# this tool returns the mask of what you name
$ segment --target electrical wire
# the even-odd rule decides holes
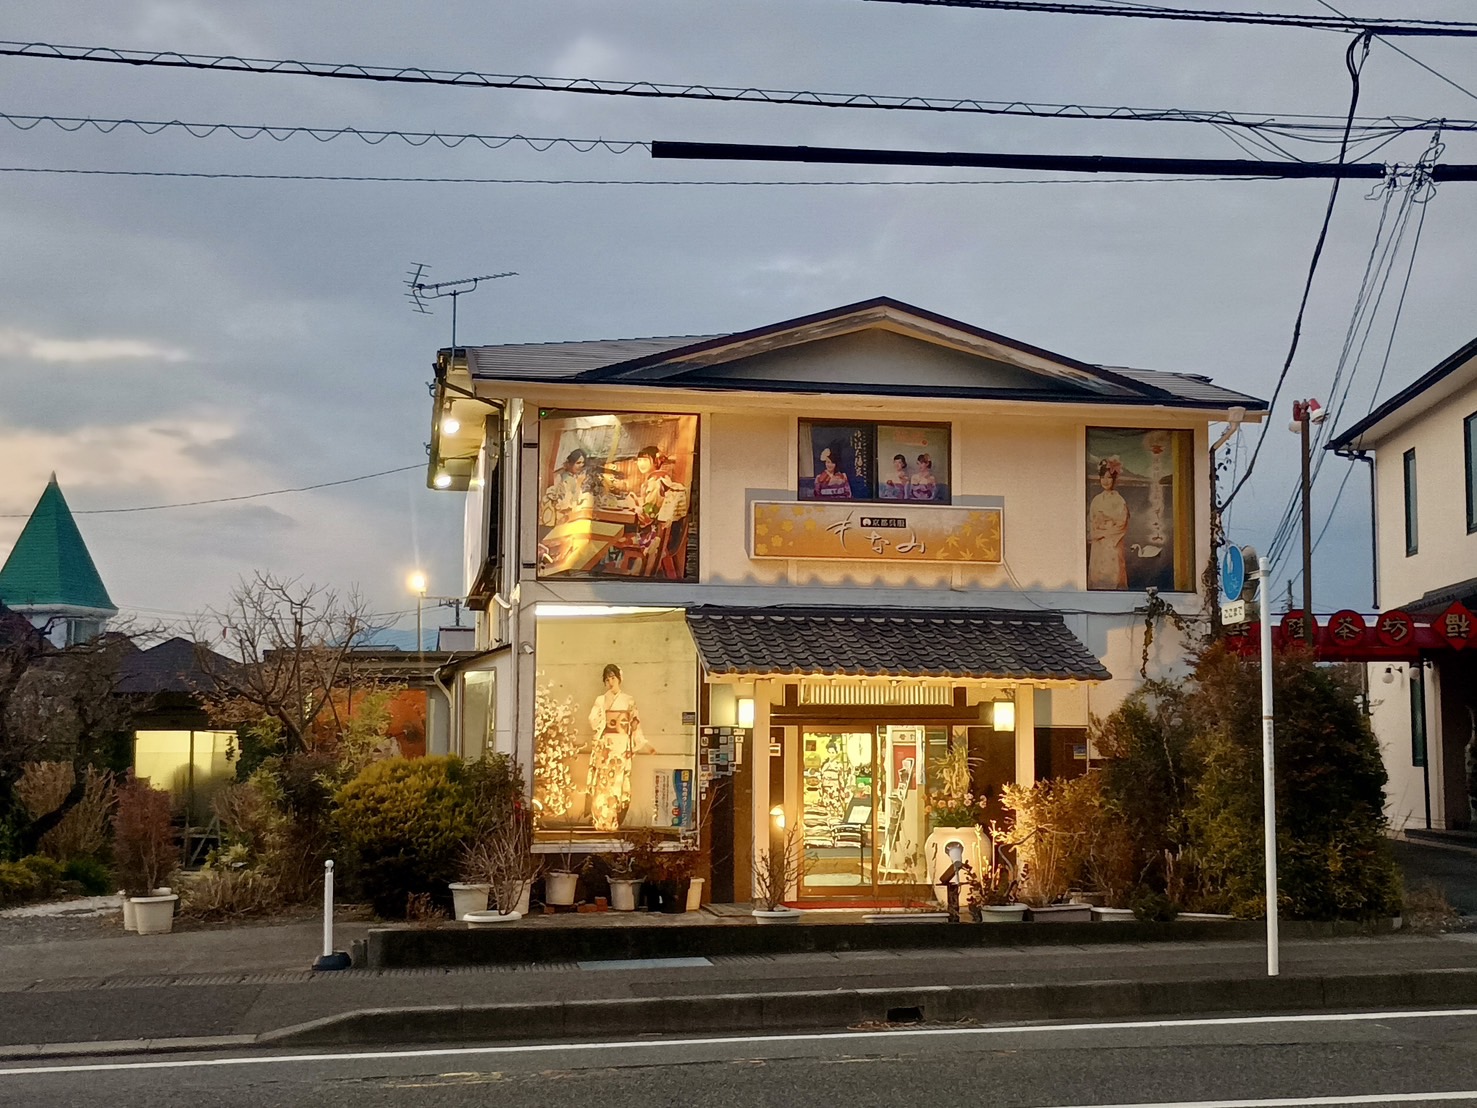
[[[468,184],[638,186],[759,186],[763,187],[908,186],[985,186],[1020,185],[1176,183],[1284,180],[1279,176],[1185,176],[988,179],[929,179],[753,180],[526,178],[450,177],[325,174],[278,174],[235,172],[197,172],[150,170],[117,170],[84,168],[0,166],[0,173],[221,180],[443,184]]]
[[[1386,41],[1384,44],[1416,65],[1472,99],[1477,99],[1477,94],[1461,85],[1452,79],[1393,43]],[[1316,0],[1322,7],[1349,21],[1350,25],[1356,25],[1356,20],[1325,0]]]
[[[82,510],[73,510],[73,515],[91,515],[120,514],[155,511],[237,502],[293,493],[297,493],[345,485],[424,468],[424,462],[352,477],[307,485],[232,496],[162,504],[130,507]],[[29,518],[30,513],[2,513],[0,518]]]
[[[1284,385],[1299,346],[1303,321],[1320,259],[1324,248],[1340,188],[1341,178],[1334,177],[1321,226],[1310,262],[1294,323],[1292,336],[1286,357],[1267,408],[1269,414],[1275,411],[1277,399]],[[1348,118],[1351,128],[1357,107],[1360,89],[1360,70],[1369,50],[1370,36],[1366,33],[1351,41],[1346,52],[1346,66],[1351,78],[1351,93]],[[1223,516],[1252,475],[1262,447],[1265,443],[1272,422],[1270,418],[1265,421],[1245,471],[1220,506]],[[1341,145],[1338,164],[1343,164],[1348,148],[1348,131]],[[1355,63],[1355,53],[1363,45],[1361,60]]]
[[[1477,23],[1427,19],[1393,20],[1381,18],[1359,20],[1357,27],[1351,27],[1347,19],[1334,20],[1319,16],[1262,12],[1243,12],[1140,6],[1129,7],[1047,0],[869,0],[879,2],[919,6],[1135,18],[1195,22],[1285,27],[1346,32],[1353,30],[1384,35],[1455,37],[1477,37]]]
[[[1363,117],[1350,123],[1343,118],[1317,114],[1249,115],[1194,109],[1035,103],[1023,101],[993,101],[974,98],[781,90],[666,82],[603,80],[400,67],[195,54],[0,40],[0,56],[160,67],[235,73],[289,75],[365,81],[663,99],[753,103],[827,108],[1020,116],[1035,118],[1102,119],[1212,123],[1265,130],[1325,131],[1337,134],[1359,127],[1436,130],[1438,121],[1399,117]],[[1453,121],[1446,130],[1477,129],[1477,121]]]

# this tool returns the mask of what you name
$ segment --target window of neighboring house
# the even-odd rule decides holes
[[[1418,552],[1417,478],[1416,459],[1415,448],[1404,451],[1403,459],[1404,469],[1404,494],[1406,555],[1411,556]]]
[[[952,497],[951,458],[951,429],[949,424],[813,420],[799,420],[796,493],[799,500],[937,503],[950,504]]]
[[[1477,530],[1477,481],[1474,481],[1474,455],[1477,455],[1477,412],[1464,419],[1464,449],[1467,531],[1471,533]]]
[[[1410,714],[1412,767],[1425,767],[1427,758],[1427,746],[1423,670],[1420,665],[1411,665],[1408,670],[1409,678]]]

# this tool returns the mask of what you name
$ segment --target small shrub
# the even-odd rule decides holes
[[[346,868],[357,880],[362,894],[383,918],[404,918],[408,895],[424,894],[439,902],[450,900],[448,884],[458,878],[458,865],[464,844],[476,839],[477,815],[464,764],[459,758],[447,756],[412,759],[392,758],[370,764],[337,793],[336,825],[344,849]]]
[[[1069,780],[1042,780],[1030,785],[1013,784],[1005,787],[1001,799],[1014,813],[1014,825],[1004,841],[1015,849],[1019,865],[1020,894],[1025,902],[1038,907],[1058,902],[1081,880],[1086,868],[1098,786],[1096,778],[1090,776]]]
[[[1443,888],[1431,882],[1424,882],[1413,886],[1405,892],[1402,908],[1403,923],[1406,929],[1416,933],[1442,933],[1458,927],[1462,916],[1450,904]]]
[[[117,809],[114,816],[114,851],[116,872],[126,892],[131,895],[147,895],[156,887],[161,886],[180,863],[180,855],[174,839],[170,793],[152,787],[145,781],[130,779],[118,792]]]
[[[1140,888],[1129,901],[1137,920],[1148,922],[1170,922],[1179,914],[1179,906],[1163,893],[1147,888]]]
[[[112,872],[106,864],[94,857],[74,857],[66,862],[63,871],[64,880],[76,883],[84,894],[90,896],[108,895],[116,889]]]
[[[11,906],[44,899],[55,895],[60,891],[63,872],[61,866],[52,859],[37,855],[31,855],[14,862],[0,862],[0,906]]]
[[[39,848],[49,856],[62,860],[79,857],[95,857],[107,850],[115,793],[112,775],[89,766],[85,772],[83,797],[65,814],[60,823],[42,837]],[[65,762],[35,762],[27,765],[17,786],[17,793],[32,819],[38,819],[53,812],[64,803],[76,780],[72,764]]]
[[[268,914],[278,909],[282,903],[279,883],[273,875],[257,870],[208,867],[196,876],[182,891],[179,910],[182,915],[205,921],[217,921]]]

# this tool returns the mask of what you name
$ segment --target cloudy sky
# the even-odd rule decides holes
[[[1329,186],[1319,181],[1096,181],[1031,173],[651,161],[647,153],[358,141],[62,130],[46,122],[24,131],[0,120],[0,553],[55,469],[116,603],[165,621],[222,601],[238,575],[259,569],[362,590],[375,608],[414,625],[403,578],[423,564],[433,593],[457,591],[458,498],[425,489],[423,469],[310,492],[173,510],[89,515],[83,512],[258,493],[424,464],[431,358],[450,338],[450,311],[413,315],[402,282],[413,263],[428,262],[431,281],[515,269],[462,302],[459,339],[482,344],[741,330],[883,293],[1090,362],[1203,373],[1231,387],[1268,397],[1282,361]],[[6,19],[9,40],[266,58],[762,88],[1339,116],[1348,109],[1345,34],[933,8],[850,0],[585,0],[214,4],[181,0],[19,5]],[[1068,121],[621,98],[538,91],[483,90],[1,58],[0,112],[41,116],[628,140],[672,139],[987,151],[1215,157],[1248,156],[1218,129],[1184,123]],[[1296,438],[1285,430],[1287,399],[1328,394],[1369,255],[1396,218],[1365,181],[1344,186],[1307,316],[1303,344],[1256,472],[1230,517],[1234,538],[1266,546],[1296,477]],[[1430,204],[1382,396],[1402,386],[1472,337],[1472,185],[1448,184]],[[1363,67],[1360,115],[1474,118],[1477,101],[1378,42]],[[1317,605],[1369,605],[1367,478],[1354,475],[1317,555]],[[1368,410],[1414,235],[1412,219],[1346,404],[1344,424]],[[38,173],[19,169],[499,179],[550,183],[296,181]],[[1399,46],[1457,81],[1477,71],[1477,41],[1400,39]],[[1188,0],[1198,7],[1322,12],[1317,0]],[[1407,0],[1402,17],[1466,18],[1463,0]],[[1325,519],[1347,465],[1332,459],[1317,483],[1316,525]],[[1378,160],[1414,162],[1430,137],[1412,132],[1381,149]],[[1445,160],[1477,162],[1477,141],[1449,133]],[[1297,157],[1330,158],[1337,147],[1290,143]]]

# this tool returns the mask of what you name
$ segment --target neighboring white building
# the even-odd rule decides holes
[[[1206,610],[1196,587],[1210,559],[1210,427],[1263,416],[1265,403],[1190,375],[1100,367],[1050,353],[884,297],[735,334],[460,348],[439,354],[429,485],[466,494],[465,585],[484,655],[455,674],[452,749],[471,757],[504,750],[524,765],[542,812],[541,839],[569,850],[606,850],[633,826],[690,827],[699,795],[715,797],[705,834],[715,899],[748,899],[748,860],[783,820],[806,828],[801,899],[886,899],[884,887],[919,875],[909,858],[930,834],[924,804],[940,756],[963,743],[979,766],[974,786],[992,795],[1006,782],[1080,773],[1088,761],[1086,726],[1139,685],[1150,592],[1193,620]],[[1182,639],[1163,621],[1147,656],[1151,676],[1184,672]]]
[[[1477,768],[1477,648],[1467,646],[1468,637],[1477,640],[1469,611],[1477,609],[1477,348],[1475,339],[1331,441],[1330,449],[1362,455],[1373,460],[1376,605],[1382,612],[1405,611],[1416,621],[1421,641],[1410,662],[1371,663],[1369,673],[1374,725],[1389,776],[1387,812],[1394,828],[1470,829],[1477,821],[1473,778]]]

